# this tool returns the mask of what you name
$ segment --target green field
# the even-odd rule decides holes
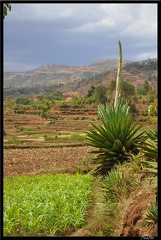
[[[4,182],[4,236],[12,236],[17,235],[21,236],[34,235],[50,235],[54,236],[61,235],[61,236],[65,235],[66,231],[72,228],[75,230],[79,227],[84,224],[87,211],[92,193],[92,186],[93,176],[89,174],[83,175],[77,174],[73,175],[65,174],[50,175],[31,176],[8,177]]]

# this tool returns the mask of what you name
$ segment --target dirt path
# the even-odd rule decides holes
[[[92,165],[89,165],[87,160],[90,154],[90,152],[93,148],[89,146],[79,146],[77,147],[67,147],[45,148],[37,148],[15,149],[4,149],[4,177],[11,175],[31,174],[32,175],[42,173],[47,173],[49,172],[54,174],[59,173],[64,173],[66,172],[73,173],[77,171],[88,171]]]

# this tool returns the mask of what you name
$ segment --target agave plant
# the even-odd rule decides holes
[[[146,133],[148,138],[147,139],[143,144],[142,147],[145,157],[149,160],[152,160],[157,161],[158,155],[158,148],[157,144],[158,140],[157,132],[153,130],[149,129],[148,130],[144,132]]]
[[[156,224],[158,220],[158,205],[154,204],[150,204],[152,205],[148,208],[145,219],[147,224],[148,225],[152,224]]]
[[[147,137],[146,141],[142,144],[142,148],[144,156],[144,158],[141,162],[144,164],[143,171],[149,173],[151,173],[153,175],[157,175],[157,169],[158,153],[158,149],[157,144],[158,140],[157,139],[157,132],[153,130],[150,129],[146,131]]]
[[[157,131],[149,129],[146,132],[148,139],[142,144],[142,148],[144,156],[144,157],[141,161],[142,164],[143,162],[143,172],[144,172],[150,175],[149,179],[152,180],[156,179],[157,178],[158,168],[158,140]],[[156,202],[157,204],[158,195],[157,186],[155,187],[156,191]]]
[[[132,123],[132,116],[128,115],[129,107],[128,103],[125,103],[118,101],[115,107],[111,108],[108,104],[104,105],[100,104],[97,112],[102,124],[91,124],[96,129],[87,131],[86,140],[87,144],[88,144],[99,149],[91,152],[98,155],[93,159],[93,163],[99,164],[95,172],[102,174],[106,174],[113,167],[115,163],[122,162],[130,158],[130,152],[134,154],[138,152],[138,144],[141,144],[145,138],[143,135],[144,132],[139,132],[141,125],[138,125],[138,122]]]

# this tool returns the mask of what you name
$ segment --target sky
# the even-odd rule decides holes
[[[123,60],[139,61],[151,58],[157,58],[157,18],[157,3],[80,3],[55,3],[47,4],[39,3],[33,4],[31,3],[11,4],[11,10],[4,20],[4,28],[3,32],[4,36],[4,72],[21,72],[28,71],[47,64],[65,64],[75,66],[86,66],[94,62],[102,60],[118,58],[118,38],[121,42],[123,51]]]

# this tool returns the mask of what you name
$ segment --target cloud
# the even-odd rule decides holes
[[[138,9],[137,16],[134,15],[134,18],[131,24],[127,25],[124,31],[123,30],[123,35],[137,36],[138,38],[143,37],[146,39],[147,37],[150,38],[156,38],[157,34],[157,9],[156,5],[152,4],[141,4]]]
[[[14,21],[20,21],[18,20],[24,21],[22,20],[29,21],[47,21],[45,22],[51,21],[55,21],[55,20],[63,18],[63,19],[72,16],[73,11],[71,7],[68,6],[68,4],[51,4],[47,3],[37,4],[27,3],[21,4],[17,3],[15,4],[11,4],[12,8],[12,10],[9,17]]]
[[[19,4],[12,4],[12,10],[8,15],[4,22],[4,47],[5,65],[8,66],[12,64],[17,66],[21,63],[27,66],[39,66],[45,64],[54,64],[58,63],[74,65],[85,65],[98,60],[104,59],[117,58],[118,50],[117,40],[120,39],[123,49],[123,59],[135,60],[152,56],[156,56],[157,48],[157,4],[149,3],[141,4],[143,3],[109,3],[93,3],[89,4],[85,3],[60,4],[56,3],[48,4],[37,4],[27,3]]]
[[[150,51],[152,52],[145,52],[137,54],[135,57],[137,60],[137,61],[140,60],[148,59],[149,57],[149,59],[153,58],[157,58],[157,52],[156,52]]]

